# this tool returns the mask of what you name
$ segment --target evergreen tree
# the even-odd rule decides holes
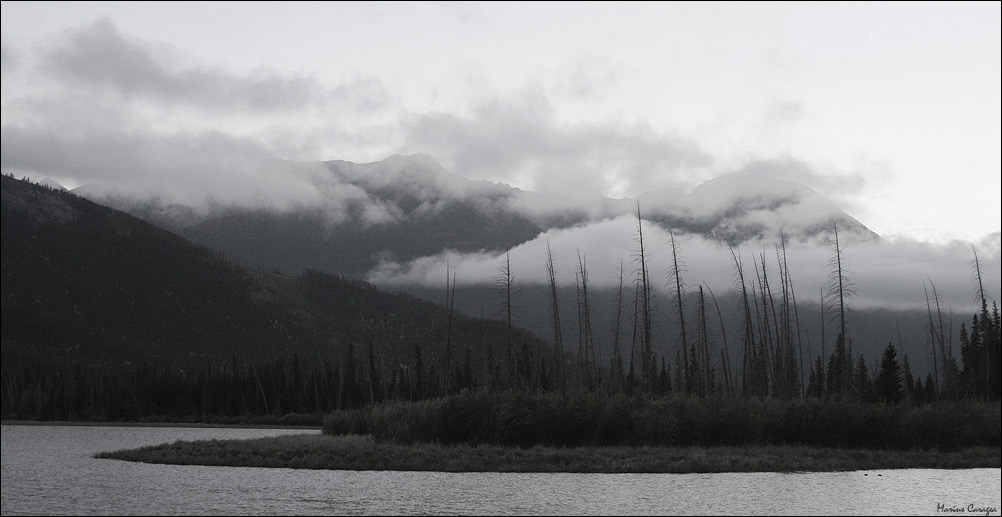
[[[359,395],[360,391],[357,379],[357,363],[354,351],[354,343],[349,340],[347,355],[343,368],[342,378],[344,385],[342,389],[343,407],[351,408],[355,407],[361,403]]]
[[[897,360],[897,352],[892,344],[889,342],[883,353],[879,371],[875,384],[875,390],[877,399],[885,403],[894,404],[899,404],[902,400],[904,396],[902,388],[902,372]]]
[[[816,360],[815,367],[811,369],[809,377],[807,392],[807,397],[821,398],[823,395],[823,375],[824,373],[822,360],[819,356]]]
[[[874,394],[873,387],[863,355],[861,354],[858,360],[853,383],[856,399],[861,402],[870,402],[874,401]]]
[[[904,397],[906,402],[911,404],[915,404],[915,382],[912,374],[907,355],[904,355],[903,362]]]
[[[376,360],[373,347],[373,343],[370,339],[368,342],[368,381],[367,383],[369,392],[368,394],[370,402],[379,402],[384,398],[383,385],[383,375],[377,369]]]
[[[927,374],[922,395],[923,400],[927,403],[935,402],[938,398],[938,389],[931,372]]]
[[[669,373],[669,369],[666,364],[664,357],[662,355],[661,362],[661,366],[659,376],[660,390],[662,394],[666,394],[671,393],[672,389],[672,384]]]
[[[426,382],[421,348],[420,344],[415,343],[414,348],[415,371],[414,376],[414,381],[413,400],[420,400],[425,398]]]
[[[852,373],[852,363],[851,358],[846,349],[845,344],[844,335],[840,333],[837,338],[835,350],[831,355],[829,359],[826,373],[827,383],[826,392],[829,397],[837,399],[847,398],[851,387]]]

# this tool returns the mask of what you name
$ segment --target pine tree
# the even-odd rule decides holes
[[[869,372],[862,354],[859,357],[855,371],[854,388],[856,399],[861,402],[870,402],[874,401],[874,394],[872,382],[869,376]]]
[[[414,383],[413,400],[420,400],[425,398],[426,388],[426,384],[424,366],[421,347],[419,343],[415,343],[414,348],[414,356],[415,366]]]
[[[903,371],[904,393],[905,401],[910,404],[915,404],[915,381],[912,374],[907,355],[906,353],[903,358]]]
[[[846,349],[844,336],[840,333],[836,340],[835,350],[831,355],[828,362],[827,371],[825,376],[827,380],[826,391],[829,397],[839,399],[848,397],[851,385],[852,376],[851,372],[852,368],[851,358]]]
[[[815,367],[811,369],[806,393],[808,398],[822,398],[824,393],[823,378],[824,371],[821,358],[820,357],[816,359]]]
[[[876,396],[879,401],[890,404],[900,404],[904,396],[902,385],[902,372],[897,360],[897,352],[894,346],[889,342],[883,353],[879,371],[874,387],[876,392]]]
[[[931,372],[927,374],[922,396],[925,403],[930,403],[936,402],[938,398],[938,389]]]

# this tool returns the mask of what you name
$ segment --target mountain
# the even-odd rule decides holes
[[[211,246],[248,265],[293,272],[308,268],[361,277],[381,260],[407,261],[449,249],[465,252],[505,249],[534,238],[542,230],[523,216],[485,198],[474,201],[464,195],[473,183],[447,172],[436,163],[422,158],[392,157],[382,162],[365,164],[337,161],[309,164],[287,163],[284,171],[289,174],[314,174],[314,184],[328,203],[285,212],[257,209],[232,209],[213,214],[201,222],[179,229],[179,233],[193,241]]]
[[[398,293],[386,293],[362,281],[310,271],[295,277],[249,269],[226,260],[219,253],[121,212],[68,193],[3,176],[0,209],[2,213],[2,322],[0,334],[4,367],[24,362],[67,362],[78,364],[162,363],[197,364],[207,359],[257,361],[283,357],[342,357],[350,343],[362,346],[371,341],[385,364],[410,364],[416,346],[424,347],[426,364],[434,364],[442,355],[450,315],[443,306]],[[483,364],[484,349],[502,345],[503,325],[499,322],[456,315],[451,324],[453,341],[470,346],[474,364]],[[515,339],[532,347],[544,346],[527,332],[516,329]]]
[[[343,161],[305,163],[277,160],[264,164],[256,175],[275,185],[296,185],[296,196],[273,194],[255,202],[215,203],[205,206],[153,197],[143,197],[102,194],[100,189],[82,189],[79,193],[122,210],[222,252],[245,265],[290,273],[313,269],[363,278],[382,262],[404,263],[450,250],[461,252],[499,252],[534,239],[544,231],[586,225],[636,212],[639,204],[645,219],[678,232],[688,232],[735,244],[784,232],[789,239],[824,239],[836,222],[844,238],[874,239],[878,236],[812,189],[796,183],[771,179],[760,174],[734,173],[706,182],[689,193],[676,188],[650,191],[636,199],[611,199],[598,196],[582,199],[528,192],[502,184],[469,180],[448,171],[428,155],[392,156],[382,161],[362,164]]]
[[[54,180],[50,178],[46,177],[38,182],[39,185],[56,190],[60,191],[64,191],[69,190],[59,183]]]
[[[775,236],[780,228],[789,237],[800,240],[807,240],[827,236],[831,231],[833,223],[838,225],[841,235],[862,240],[879,239],[877,235],[816,191],[798,183],[773,179],[759,175],[733,173],[721,176],[699,185],[688,195],[678,189],[654,191],[642,195],[638,200],[649,218],[663,226],[696,233],[734,244],[753,239]]]

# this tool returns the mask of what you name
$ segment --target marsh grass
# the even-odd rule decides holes
[[[335,412],[324,418],[324,434],[371,434],[375,441],[408,444],[431,442],[449,445],[496,445],[528,447],[539,445],[562,447],[597,446],[730,446],[801,445],[828,448],[876,449],[932,449],[947,451],[976,446],[998,447],[1002,439],[1002,414],[999,403],[976,402],[944,403],[920,407],[832,401],[699,398],[678,395],[654,398],[597,395],[592,393],[544,394],[506,393],[469,393],[417,402],[390,402],[350,411]]]
[[[527,448],[490,445],[444,445],[432,443],[397,444],[377,442],[368,436],[354,435],[331,436],[322,434],[305,434],[243,440],[182,441],[137,449],[100,453],[96,457],[164,464],[295,468],[300,469],[426,471],[457,472],[559,472],[582,473],[684,473],[838,471],[872,469],[923,468],[998,468],[1002,463],[999,448],[976,447],[948,453],[926,450],[914,451],[834,449],[807,446],[673,447],[656,446],[568,447],[535,446]]]
[[[702,399],[680,396],[654,398],[603,396],[590,393],[546,394],[506,393],[469,393],[414,402],[394,401],[326,416],[322,433],[242,440],[217,440],[181,442],[101,454],[97,457],[156,463],[317,469],[470,472],[682,473],[831,471],[912,468],[1001,468],[999,403],[944,403],[919,407],[823,401],[740,399]]]

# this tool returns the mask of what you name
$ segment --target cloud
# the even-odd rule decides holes
[[[168,104],[196,105],[199,109],[216,111],[235,110],[265,111],[286,110],[301,110],[323,101],[325,96],[332,95],[314,77],[298,76],[284,77],[264,67],[255,68],[245,75],[236,75],[221,68],[205,65],[170,48],[123,35],[109,18],[103,18],[93,23],[67,32],[66,37],[53,43],[41,53],[41,66],[56,79],[85,88],[98,88],[114,92],[126,99],[153,101]]]
[[[626,124],[616,122],[563,124],[558,120],[554,104],[546,94],[537,89],[530,89],[508,98],[490,97],[475,103],[467,115],[442,112],[416,114],[405,122],[405,149],[409,152],[425,152],[442,160],[446,167],[468,177],[497,179],[536,192],[579,196],[605,194],[635,195],[652,188],[689,181],[692,176],[703,175],[713,159],[693,143],[682,137],[663,134],[642,123]]]
[[[867,184],[867,177],[863,172],[825,171],[802,160],[787,155],[773,158],[751,161],[740,168],[737,173],[757,178],[766,178],[776,180],[796,182],[810,187],[829,196],[833,196],[841,198],[856,194],[864,190]]]
[[[860,308],[925,309],[924,286],[935,285],[945,310],[970,311],[976,308],[975,291],[976,283],[972,278],[973,253],[970,243],[956,242],[939,245],[901,239],[894,241],[873,241],[845,246],[842,255],[845,275],[851,282],[854,293],[848,304]],[[617,286],[622,263],[629,283],[638,267],[636,260],[636,219],[630,216],[621,217],[567,229],[551,229],[537,238],[510,250],[513,273],[517,283],[542,285],[548,282],[545,267],[547,242],[553,251],[558,284],[573,285],[578,251],[586,258],[591,286],[609,288]],[[371,271],[367,278],[378,285],[389,286],[415,285],[438,286],[445,274],[447,261],[459,284],[491,284],[504,258],[503,253],[462,253],[447,251],[434,256],[420,258],[404,264],[385,261]],[[719,295],[729,291],[735,286],[735,271],[730,249],[718,241],[691,234],[675,234],[685,281],[691,291],[703,283]],[[830,279],[828,263],[833,255],[831,244],[804,242],[787,244],[787,260],[797,297],[802,302],[816,302]],[[656,225],[645,221],[644,232],[650,274],[656,289],[667,293],[671,261],[668,232]],[[779,251],[777,241],[765,239],[746,243],[736,248],[749,282],[764,261],[774,289],[778,289]],[[990,242],[977,245],[986,291],[996,300],[999,295],[1001,262],[996,237],[994,249]]]
[[[369,224],[392,219],[398,210],[374,201],[360,188],[320,181],[330,171],[320,166],[305,164],[292,169],[274,157],[322,154],[325,139],[333,135],[344,145],[360,148],[377,137],[371,129],[384,124],[385,112],[394,108],[380,81],[360,78],[328,88],[314,78],[295,74],[285,75],[260,67],[243,74],[208,65],[167,46],[122,34],[107,18],[65,32],[26,51],[3,45],[4,75],[1,163],[5,171],[36,177],[53,177],[74,185],[86,184],[89,195],[123,197],[191,207],[203,213],[210,208],[238,207],[282,211],[299,208],[320,209],[334,222],[354,213]]]
[[[393,147],[397,141],[402,152],[425,152],[445,162],[448,169],[469,178],[501,180],[536,192],[513,193],[482,182],[472,187],[439,166],[423,167],[422,181],[402,176],[400,163],[369,167],[364,174],[342,176],[342,183],[378,188],[408,186],[424,203],[423,210],[435,210],[444,194],[475,199],[490,211],[503,201],[547,227],[571,225],[633,212],[634,203],[602,198],[597,193],[631,195],[668,186],[691,185],[712,175],[713,158],[688,139],[639,123],[612,122],[600,116],[588,121],[562,121],[556,101],[540,88],[529,88],[508,99],[486,93],[464,112],[406,112],[390,98],[382,81],[361,78],[328,88],[314,78],[296,74],[284,75],[262,68],[242,73],[203,63],[169,46],[123,34],[107,17],[64,33],[24,54],[4,48],[13,73],[5,75],[2,166],[17,171],[35,171],[39,177],[74,178],[70,183],[105,182],[104,191],[157,198],[170,203],[276,209],[323,204],[333,220],[343,220],[336,214],[357,213],[374,222],[394,220],[404,212],[398,207],[374,201],[365,208],[336,205],[343,201],[362,202],[363,196],[351,188],[308,183],[316,175],[263,174],[262,164],[272,157],[316,160]],[[555,89],[558,93],[575,84],[581,88],[573,96],[605,95],[618,79],[615,65],[586,69],[578,62],[563,71],[569,83]],[[819,181],[820,177],[802,163],[789,159],[747,166],[747,175],[766,167],[772,174]],[[28,88],[5,89],[9,75]],[[674,209],[696,211],[698,207],[680,202]]]
[[[799,102],[787,100],[776,100],[767,105],[763,112],[761,122],[764,128],[768,130],[775,130],[787,127],[794,124],[805,116],[806,112],[805,106]]]
[[[109,193],[141,197],[152,194],[189,205],[203,205],[213,198],[259,202],[285,198],[283,190],[297,188],[264,176],[255,177],[253,171],[270,156],[266,147],[251,139],[235,137],[221,132],[160,134],[121,129],[114,124],[92,124],[80,131],[57,132],[42,128],[4,127],[0,157],[6,169],[47,171],[58,176],[72,176],[83,182],[98,182],[97,187]],[[250,200],[245,198],[257,195],[261,198]],[[274,196],[264,196],[270,189]]]
[[[628,72],[622,64],[597,54],[581,52],[568,63],[562,67],[557,75],[555,91],[572,99],[586,102],[600,100],[604,97],[613,96],[623,81]]]
[[[794,188],[784,196],[749,194],[769,180],[803,183],[850,209],[846,201],[868,190],[881,164],[865,163],[845,174],[787,156],[750,162],[727,171],[746,180],[719,197],[709,195],[710,183],[688,194],[683,190],[720,173],[722,161],[688,138],[642,121],[627,121],[601,108],[575,120],[565,118],[568,103],[598,106],[618,92],[629,77],[629,68],[605,57],[580,53],[545,87],[527,87],[512,95],[487,88],[471,101],[457,100],[465,108],[449,111],[409,111],[383,81],[363,77],[330,86],[302,73],[284,73],[263,67],[236,71],[203,62],[172,47],[125,34],[110,19],[100,19],[25,50],[3,43],[3,147],[0,159],[5,170],[74,183],[103,182],[102,190],[178,203],[280,210],[322,207],[331,221],[341,221],[351,213],[372,224],[395,220],[409,212],[390,199],[378,199],[364,189],[407,188],[421,200],[420,211],[437,210],[446,196],[474,199],[489,212],[503,206],[526,215],[543,228],[565,228],[633,213],[636,204],[622,196],[644,195],[644,213],[687,219],[723,235],[761,228],[796,228],[798,224],[821,222],[839,209],[818,197]],[[393,152],[429,154],[447,165],[419,167],[429,183],[404,174],[400,164],[371,165],[331,180],[332,169],[320,167],[315,174],[276,168],[273,157],[302,161],[342,158],[360,161],[381,159]],[[795,101],[778,101],[767,108],[763,119],[790,126],[807,110]],[[470,185],[459,176],[506,182],[535,192],[516,192],[480,181]],[[728,212],[737,198],[745,205],[739,214]]]
[[[20,64],[20,57],[18,52],[14,49],[10,47],[5,43],[0,44],[0,69],[5,74],[14,70]]]

